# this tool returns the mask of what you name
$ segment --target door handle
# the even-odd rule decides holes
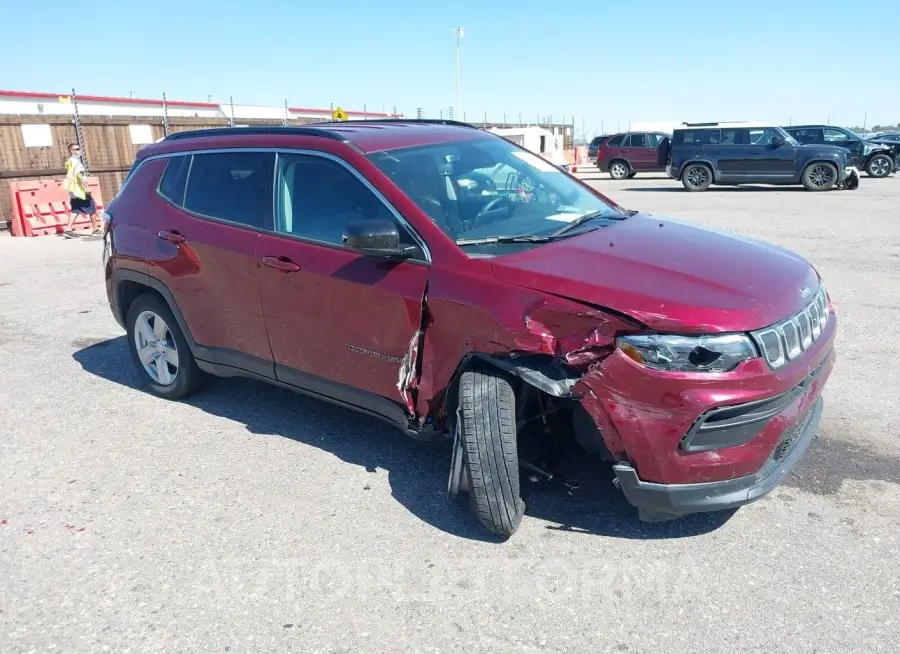
[[[174,244],[179,244],[185,242],[186,238],[177,231],[173,230],[171,231],[159,231],[157,236],[161,239]]]
[[[285,272],[293,272],[298,271],[301,269],[299,265],[285,257],[264,256],[261,260],[262,264],[275,269]]]

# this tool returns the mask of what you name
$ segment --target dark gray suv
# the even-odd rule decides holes
[[[857,188],[860,173],[853,167],[850,152],[845,148],[829,145],[802,145],[779,126],[757,123],[711,123],[686,123],[674,130],[671,141],[662,143],[658,152],[660,164],[665,162],[667,174],[674,179],[679,180],[688,191],[704,191],[712,185],[766,184],[783,185],[802,185],[809,191],[825,191],[835,188]]]

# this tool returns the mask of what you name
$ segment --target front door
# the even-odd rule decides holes
[[[385,397],[396,407],[410,407],[410,399],[405,389],[399,388],[403,363],[421,325],[423,300],[429,269],[426,256],[420,246],[418,255],[405,262],[361,255],[344,247],[341,239],[349,222],[364,220],[395,220],[404,245],[417,245],[408,227],[355,171],[330,158],[313,154],[280,153],[276,169],[276,208],[275,235],[264,234],[258,242],[259,280],[264,314],[279,380],[385,415]]]
[[[851,153],[851,164],[857,167],[861,167],[864,157],[865,144],[861,138],[853,134],[841,129],[831,127],[827,127],[823,129],[824,135],[824,142],[829,145],[834,145],[848,149]]]
[[[788,143],[775,144],[775,137],[780,135],[775,129],[770,127],[749,129],[749,142],[748,151],[749,157],[747,165],[749,171],[748,176],[760,182],[764,182],[769,179],[780,181],[797,176],[796,148]]]
[[[623,143],[623,154],[631,166],[632,170],[645,172],[653,170],[657,168],[657,153],[655,147],[651,146],[649,134],[645,133],[631,133]]]

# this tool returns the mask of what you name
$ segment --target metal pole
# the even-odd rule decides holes
[[[233,97],[230,97],[230,120],[229,125],[230,127],[234,127],[234,110]]]
[[[80,117],[78,110],[77,99],[74,87],[71,92],[71,98],[73,106],[74,118],[74,123],[76,135],[76,140],[81,150],[82,163],[83,163],[86,175],[88,171],[88,158],[85,146]]]
[[[288,116],[288,102],[286,98],[284,101],[284,111],[283,122],[283,126],[287,126]]]
[[[461,26],[457,26],[453,31],[456,36],[456,114],[461,116],[461,102],[460,79],[461,62],[460,55],[460,40],[464,35],[464,31]]]
[[[169,136],[169,126],[167,108],[167,96],[165,91],[162,96],[163,106],[163,118],[164,136]]]
[[[440,110],[439,112],[439,116],[440,120],[443,120],[443,110]]]
[[[364,112],[363,110],[364,116],[364,120],[367,120],[367,106],[368,105],[364,104]]]

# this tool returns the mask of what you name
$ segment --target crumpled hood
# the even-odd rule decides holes
[[[654,330],[681,333],[709,333],[752,330],[770,325],[804,307],[819,286],[818,275],[805,258],[777,246],[684,223],[638,214],[614,225],[491,260],[493,275],[504,282],[604,307],[635,318]]]

